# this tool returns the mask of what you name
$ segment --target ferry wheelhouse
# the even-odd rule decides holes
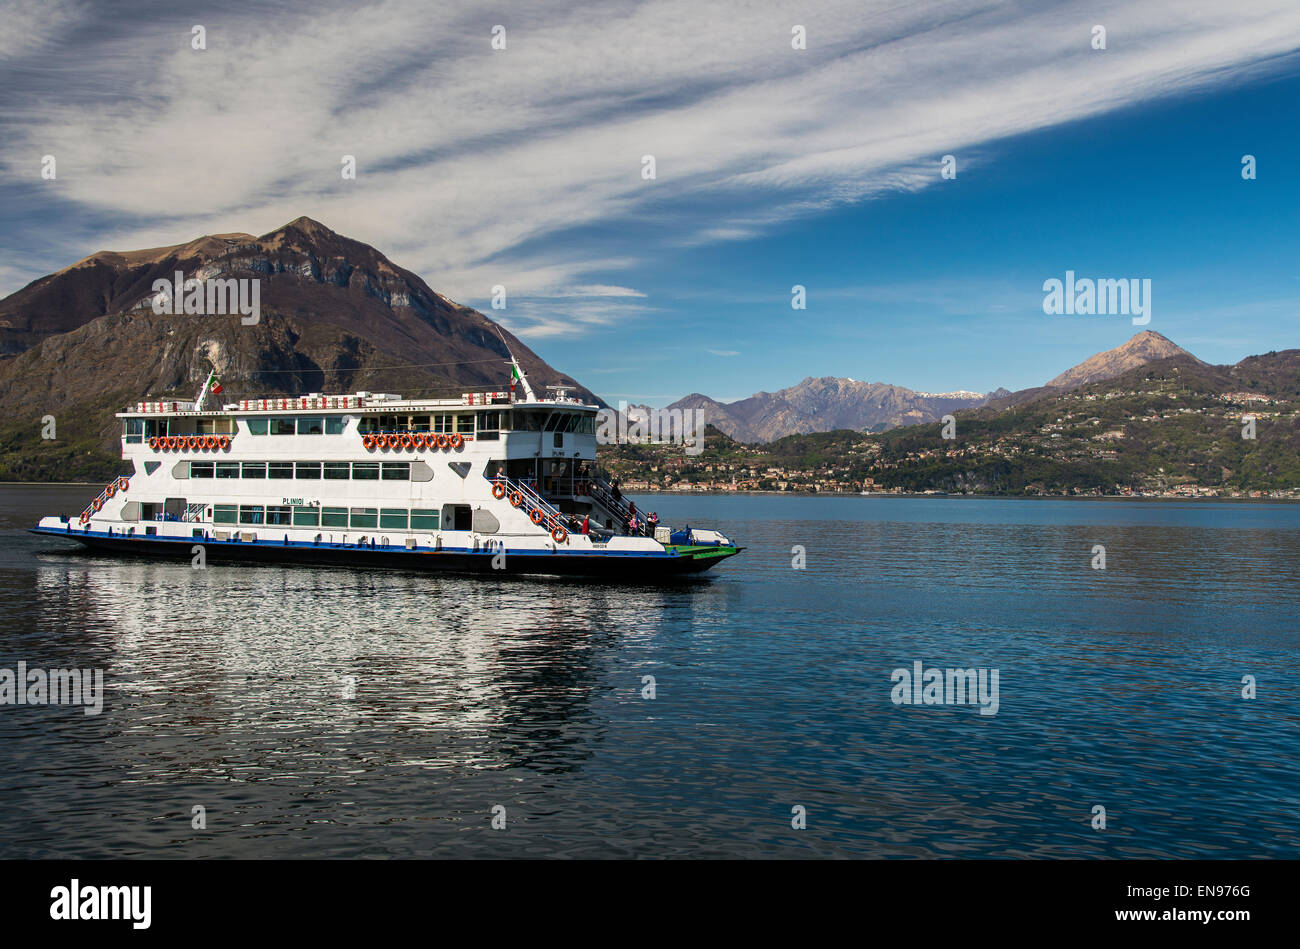
[[[107,485],[80,515],[43,517],[33,532],[72,538],[90,547],[118,552],[192,557],[201,544],[208,559],[295,561],[456,571],[609,576],[634,581],[702,571],[742,550],[720,532],[697,528],[629,531],[630,516],[645,517],[596,470],[596,406],[584,404],[557,387],[549,398],[500,392],[468,393],[457,399],[411,399],[371,392],[244,400],[205,410],[206,387],[195,401],[146,401],[116,415],[122,420],[122,453],[134,472]]]

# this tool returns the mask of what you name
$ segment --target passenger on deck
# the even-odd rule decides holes
[[[585,515],[582,520],[580,529],[580,533],[584,535],[589,535],[590,532],[589,515]]]

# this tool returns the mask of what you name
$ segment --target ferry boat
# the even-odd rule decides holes
[[[378,393],[246,399],[207,410],[206,396],[221,389],[212,373],[194,401],[145,401],[115,415],[122,420],[122,454],[134,471],[108,484],[79,515],[42,517],[33,533],[71,538],[98,550],[214,560],[295,561],[314,564],[369,565],[452,572],[602,576],[629,581],[652,580],[704,571],[743,550],[719,531],[699,528],[628,530],[633,513],[643,523],[644,514],[596,469],[596,407],[571,397],[563,386],[538,399],[514,359],[510,392],[469,392],[456,399],[413,399]],[[522,398],[515,399],[515,378],[523,384]]]

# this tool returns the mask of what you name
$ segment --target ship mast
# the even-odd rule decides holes
[[[529,402],[537,401],[525,374],[512,353],[498,325],[496,328],[498,335],[511,358],[509,364],[512,368],[512,378],[511,389],[513,398],[513,381],[516,376],[524,388],[525,400]]]
[[[215,374],[215,366],[210,371],[195,399],[195,411],[203,411],[203,405]]]

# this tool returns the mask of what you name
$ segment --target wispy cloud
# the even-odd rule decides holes
[[[267,231],[303,213],[378,247],[456,300],[485,302],[496,283],[509,287],[511,303],[497,315],[526,336],[572,334],[653,313],[653,302],[614,275],[643,263],[655,252],[633,235],[651,228],[679,247],[755,237],[789,219],[879,194],[933,185],[944,153],[966,162],[994,140],[1212,83],[1233,82],[1300,44],[1300,7],[1291,0],[1262,0],[1246,5],[1170,0],[1022,4],[969,0],[908,4],[834,0],[792,10],[665,0],[570,5],[546,0],[500,14],[469,3],[434,6],[408,0],[365,5],[296,2],[224,9],[178,2],[126,24],[114,8],[20,3],[0,50],[1,195],[31,218],[19,241],[11,212],[3,292],[96,249],[154,246],[224,231]],[[58,181],[41,182],[38,162],[45,153],[58,157]],[[1088,41],[1093,23],[1106,25],[1109,49],[1095,52]],[[794,23],[807,28],[808,50],[790,48]],[[194,23],[207,27],[207,50],[190,48]],[[506,26],[507,49],[491,49],[491,27]],[[343,155],[356,157],[357,180],[339,176]],[[642,156],[655,156],[656,179],[642,178]]]

